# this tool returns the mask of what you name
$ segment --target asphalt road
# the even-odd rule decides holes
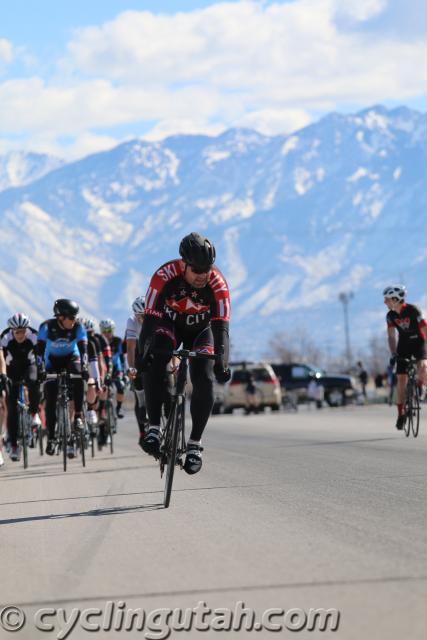
[[[32,453],[29,470],[9,461],[0,471],[1,603],[20,607],[26,616],[26,625],[15,634],[0,629],[0,638],[40,639],[49,638],[167,638],[167,620],[178,628],[179,614],[153,613],[157,609],[193,608],[193,630],[171,632],[170,638],[221,638],[221,626],[242,624],[230,637],[272,638],[277,637],[406,640],[426,639],[427,628],[427,418],[422,422],[419,439],[407,438],[394,430],[394,410],[384,406],[301,411],[297,414],[240,415],[212,417],[205,439],[204,469],[194,478],[177,471],[170,509],[162,509],[163,486],[156,463],[140,451],[136,444],[136,428],[130,413],[120,424],[115,454],[101,453],[83,469],[76,459],[63,474],[60,460]],[[333,609],[325,631],[303,629],[315,609]],[[125,612],[139,608],[146,613],[142,630],[125,628]],[[264,627],[246,631],[252,615],[240,613],[243,605]],[[0,624],[16,623],[16,614],[2,611]],[[84,629],[97,624],[103,629],[98,634]],[[267,628],[274,624],[284,627],[279,634]],[[202,630],[209,623],[214,629]]]

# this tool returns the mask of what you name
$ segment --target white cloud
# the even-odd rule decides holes
[[[14,57],[14,52],[12,43],[8,40],[0,37],[0,74],[4,74],[7,70],[7,68],[13,60],[15,56]]]
[[[174,133],[217,133],[229,126],[253,127],[266,134],[289,133],[306,125],[321,111],[334,109],[343,103],[363,106],[389,99],[405,100],[424,94],[427,83],[427,67],[418,63],[427,57],[427,40],[402,41],[395,37],[367,31],[346,31],[337,18],[342,15],[361,24],[381,14],[386,6],[385,0],[296,0],[294,2],[267,4],[263,2],[245,0],[213,4],[202,9],[172,14],[156,14],[145,11],[125,11],[106,24],[76,30],[67,46],[67,57],[58,62],[59,75],[51,78],[21,77],[0,83],[0,135],[79,136],[95,149],[97,141],[104,146],[111,134],[94,136],[99,132],[134,123],[151,123],[147,138],[156,139]],[[11,42],[0,40],[0,62],[13,54]]]
[[[266,135],[282,134],[289,131],[295,131],[304,127],[311,122],[311,117],[308,112],[302,109],[296,109],[290,108],[278,109],[267,108],[254,111],[240,117],[238,124],[244,127],[252,128]]]
[[[4,38],[0,38],[0,61],[7,64],[13,61],[13,47],[11,42]]]
[[[357,21],[363,22],[375,17],[386,9],[388,4],[388,0],[346,0],[343,3],[341,0],[337,0],[336,5],[336,12],[338,15],[347,16]]]
[[[415,62],[427,55],[427,43],[408,44],[359,34],[340,32],[335,23],[336,12],[345,6],[337,0],[299,0],[291,3],[266,5],[260,2],[218,3],[196,11],[171,15],[156,15],[145,12],[124,12],[114,20],[103,25],[79,30],[69,44],[69,52],[76,68],[89,76],[109,78],[124,85],[169,87],[179,93],[177,86],[193,85],[220,92],[222,105],[229,104],[232,111],[247,122],[256,120],[264,125],[271,121],[276,132],[275,120],[283,120],[282,132],[289,123],[306,124],[309,118],[307,111],[317,102],[358,101],[362,104],[386,98],[403,97],[425,90],[427,73]],[[345,0],[346,13],[361,21],[375,15],[385,7],[385,0]],[[198,106],[195,102],[193,110],[197,116]]]

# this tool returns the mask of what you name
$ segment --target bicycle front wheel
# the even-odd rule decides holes
[[[85,455],[85,444],[86,446],[85,438],[86,440],[85,432],[82,430],[80,433],[79,440],[79,444],[81,452],[82,466],[84,467],[86,466]]]
[[[170,411],[166,434],[165,433],[164,452],[166,469],[164,495],[164,507],[168,509],[170,501],[177,455],[178,442],[182,417],[182,413],[176,401],[172,404],[171,411]]]
[[[412,421],[411,425],[413,437],[418,437],[420,418],[420,403],[418,386],[414,385],[413,389],[412,412],[413,413],[412,417]]]
[[[93,459],[95,456],[95,449],[96,431],[93,424],[92,426],[91,424],[91,433],[90,437],[91,443],[91,455]]]
[[[18,428],[21,439],[23,451],[23,459],[24,469],[28,468],[28,429],[27,431],[28,424],[27,417],[25,413],[25,409],[20,405],[18,408]]]
[[[67,470],[67,449],[68,439],[70,434],[68,408],[67,404],[66,406],[60,405],[58,409],[58,424],[57,426],[61,444],[63,457],[63,469],[65,473]]]
[[[406,419],[404,427],[405,436],[407,437],[411,434],[411,429],[413,429],[413,421],[414,417],[413,412],[413,386],[410,380],[407,385],[406,396],[406,408],[405,406],[406,414]]]
[[[114,453],[113,436],[115,424],[115,419],[114,408],[113,404],[111,400],[107,400],[106,407],[106,428],[107,436],[110,440],[110,453],[112,454]]]
[[[37,429],[37,438],[39,449],[40,456],[44,454],[43,437],[43,430],[41,424]]]

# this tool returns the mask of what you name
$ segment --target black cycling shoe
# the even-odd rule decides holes
[[[55,453],[56,445],[56,441],[52,439],[49,439],[46,446],[45,453],[48,455],[53,456]]]
[[[183,467],[185,472],[191,475],[199,472],[202,466],[202,453],[203,449],[201,446],[194,444],[188,444],[187,449],[185,462]]]
[[[145,436],[142,440],[142,444],[140,438],[140,443],[143,450],[150,455],[158,458],[160,454],[160,441],[159,437],[160,433],[158,429],[150,428]]]
[[[406,422],[406,415],[399,415],[395,425],[397,430],[401,430],[403,429]]]
[[[143,431],[141,431],[139,437],[138,443],[141,448],[144,449],[143,446],[143,444],[145,436],[145,432]]]
[[[72,459],[75,457],[75,449],[74,442],[70,439],[67,444],[66,449],[67,458]]]

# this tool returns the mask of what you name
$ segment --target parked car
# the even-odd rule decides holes
[[[270,407],[274,411],[279,411],[282,397],[280,383],[270,364],[262,363],[232,363],[231,368],[232,374],[230,382],[221,389],[217,386],[215,392],[215,401],[213,413],[232,413],[234,409],[242,408],[246,408],[246,387],[249,371],[253,376],[259,403],[258,410],[263,411],[266,407]]]
[[[222,413],[224,409],[224,403],[225,391],[226,385],[218,383],[215,380],[214,385],[214,403],[212,411],[212,415],[217,415]]]
[[[325,401],[331,406],[338,406],[346,404],[348,400],[353,400],[357,394],[355,381],[353,377],[345,374],[330,374],[315,366],[298,363],[291,363],[287,364],[272,364],[272,367],[279,379],[282,389],[289,391],[296,391],[300,400],[305,399],[307,388],[311,379],[315,377],[317,382],[323,385],[325,392]]]

